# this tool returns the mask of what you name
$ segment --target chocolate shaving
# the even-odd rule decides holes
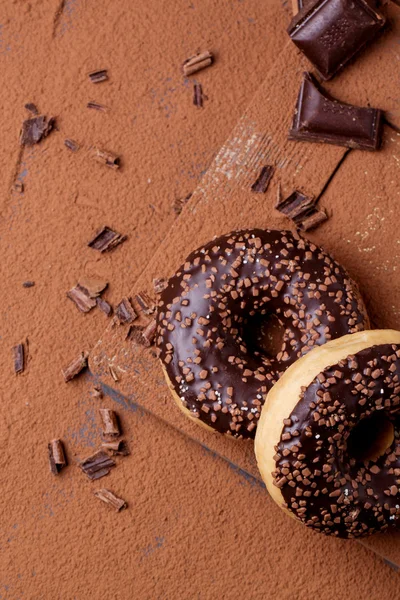
[[[203,102],[204,100],[202,88],[202,84],[196,83],[194,84],[193,95],[193,103],[196,107],[201,108],[203,107]]]
[[[27,281],[23,282],[22,286],[25,288],[30,288],[35,286],[35,282],[33,281]]]
[[[180,215],[184,206],[185,206],[190,199],[193,193],[189,193],[185,198],[175,199],[175,200],[172,206],[174,211],[177,215]]]
[[[166,279],[162,278],[155,278],[157,279],[153,279],[153,285],[155,294],[159,294],[167,287],[168,283]]]
[[[133,322],[138,316],[135,311],[128,297],[124,297],[118,305],[115,310],[115,314],[120,324],[129,323]]]
[[[95,149],[92,156],[94,160],[106,166],[115,170],[119,169],[121,165],[121,160],[119,156],[105,150]]]
[[[75,141],[71,139],[65,139],[64,141],[64,145],[70,150],[73,152],[75,152],[79,150],[80,148],[79,144]]]
[[[325,143],[352,148],[367,150],[377,150],[381,144],[382,130],[382,112],[378,109],[367,107],[359,107],[339,102],[322,89],[315,78],[309,73],[305,73],[298,97],[291,129],[288,136],[290,140]]]
[[[27,119],[23,123],[20,135],[20,145],[31,146],[39,142],[51,132],[55,123],[55,117],[47,118],[44,114]]]
[[[13,347],[14,365],[14,370],[15,374],[20,374],[24,371],[25,365],[24,354],[24,346],[22,343]]]
[[[189,76],[209,66],[213,63],[214,58],[212,53],[208,51],[204,51],[206,52],[199,53],[185,60],[182,67],[184,76]]]
[[[122,235],[114,231],[105,225],[95,236],[93,239],[88,242],[88,246],[92,248],[101,252],[105,252],[111,250],[126,240],[127,236]]]
[[[56,476],[67,464],[63,444],[60,439],[56,439],[51,441],[48,445],[48,454],[49,458],[50,470]]]
[[[97,70],[89,73],[89,77],[91,82],[94,83],[99,83],[108,80],[108,73],[106,69],[101,69],[103,70]]]
[[[80,467],[84,473],[88,476],[89,479],[94,480],[98,479],[106,475],[110,472],[111,468],[116,465],[115,461],[109,456],[109,454],[102,450],[100,450],[80,463]]]
[[[107,112],[108,110],[109,109],[105,106],[101,104],[94,101],[91,101],[87,103],[87,108],[103,112]]]
[[[262,167],[261,171],[255,182],[251,185],[251,190],[256,193],[266,193],[270,182],[274,173],[274,167],[270,165],[265,165],[267,166]]]
[[[14,191],[18,193],[23,193],[24,189],[24,185],[23,182],[19,181],[16,181],[13,185],[13,191]]]
[[[92,278],[88,278],[84,277],[79,279],[78,284],[82,290],[84,290],[90,298],[97,298],[107,287],[109,283],[102,280]]]
[[[135,326],[131,326],[129,331],[127,337],[135,343],[146,347],[150,347],[153,343],[156,331],[156,320],[152,319],[145,327]]]
[[[35,116],[39,114],[39,112],[35,104],[33,103],[28,103],[24,105],[25,109],[33,115]]]
[[[141,310],[144,314],[149,315],[153,314],[155,310],[155,304],[153,299],[145,292],[139,292],[139,293],[135,295],[135,299]]]
[[[111,365],[109,365],[109,371],[111,376],[116,383],[117,381],[118,383],[119,379],[113,366]]]
[[[103,440],[110,441],[121,435],[121,433],[117,415],[113,410],[105,408],[100,408],[99,411],[102,420],[103,426]]]
[[[81,371],[87,367],[87,360],[90,353],[84,351],[76,358],[66,367],[62,371],[64,378],[65,382],[68,382],[74,378],[81,373]]]
[[[110,317],[113,313],[113,309],[111,305],[105,300],[97,296],[96,301],[97,305],[100,310],[106,314],[106,316]]]
[[[304,231],[306,231],[316,227],[328,218],[325,212],[316,208],[316,200],[307,196],[301,192],[296,190],[287,198],[277,203],[275,207],[277,210],[293,221],[298,228]]]
[[[96,300],[92,298],[88,295],[87,291],[78,284],[66,293],[67,297],[72,300],[80,311],[86,313],[96,306]]]
[[[105,503],[108,504],[118,512],[127,507],[126,502],[122,499],[113,494],[110,490],[104,488],[94,492],[94,495]]]
[[[114,440],[116,441],[104,442],[102,443],[102,447],[106,449],[112,456],[128,456],[130,453],[129,448],[125,440]]]

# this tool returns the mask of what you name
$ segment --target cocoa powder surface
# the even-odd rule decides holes
[[[277,3],[254,0],[226,3],[213,1],[133,3],[128,1],[88,3],[81,0],[25,2],[15,0],[5,6],[0,34],[2,128],[0,195],[0,241],[2,252],[0,307],[2,383],[0,418],[0,466],[2,475],[0,549],[0,597],[9,599],[164,598],[320,598],[350,597],[392,598],[398,576],[371,552],[353,544],[317,537],[290,520],[266,498],[259,484],[151,416],[129,408],[121,397],[95,399],[89,373],[65,385],[60,369],[83,350],[89,350],[102,334],[107,319],[97,308],[83,316],[65,295],[81,276],[104,278],[111,284],[103,296],[115,306],[136,280],[176,218],[171,206],[176,198],[186,196],[196,185],[286,41],[287,15]],[[94,452],[101,443],[100,406],[118,410],[131,452],[103,482],[88,482],[76,463]],[[56,117],[58,128],[36,147],[20,150],[18,135],[27,102],[34,102],[43,114]],[[196,76],[208,98],[202,111],[192,105],[192,83],[183,81],[179,65],[194,52],[206,48],[216,51],[216,65]],[[85,245],[104,224],[128,236],[128,240],[109,254],[99,254]],[[58,477],[51,476],[47,461],[47,442],[56,437],[64,440],[69,464]],[[118,515],[98,502],[91,492],[105,486],[126,500],[129,508]],[[121,156],[122,168],[114,172],[91,160],[90,153],[95,145]],[[14,376],[12,347],[23,340],[27,348],[25,373]],[[87,72],[107,67],[111,79],[96,86],[89,82]],[[64,138],[76,139],[82,149],[71,154],[63,145]],[[106,113],[87,110],[86,105],[91,99],[109,107]],[[14,181],[23,181],[24,193],[10,191]],[[35,287],[23,288],[25,280],[35,281]]]

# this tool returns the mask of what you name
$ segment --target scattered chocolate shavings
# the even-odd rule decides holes
[[[254,193],[266,193],[270,182],[274,173],[274,167],[270,165],[267,165],[262,168],[260,173],[255,182],[252,184],[251,189]]]
[[[19,181],[16,181],[13,185],[13,191],[17,193],[23,193],[24,189],[24,185],[23,182]]]
[[[185,198],[175,199],[175,200],[172,206],[174,211],[176,215],[180,215],[184,206],[185,206],[190,199],[193,193],[189,193]]]
[[[118,512],[123,509],[128,508],[126,502],[122,499],[113,494],[110,490],[104,488],[94,492],[94,495],[105,503],[108,504]]]
[[[56,439],[51,441],[48,445],[48,452],[50,468],[51,473],[57,475],[67,464],[63,444],[60,439]]]
[[[203,107],[204,99],[202,87],[202,85],[198,83],[194,83],[193,94],[193,103],[196,107],[201,108]]]
[[[78,284],[87,294],[91,298],[97,298],[107,287],[109,283],[102,280],[97,279],[84,277],[79,279]]]
[[[105,252],[111,250],[126,240],[127,236],[122,235],[114,231],[110,227],[104,226],[95,236],[93,239],[88,242],[88,246],[92,248],[101,252]]]
[[[126,456],[130,455],[129,448],[125,440],[114,440],[116,441],[104,442],[102,443],[102,447],[106,449],[112,456]]]
[[[102,389],[100,385],[95,385],[93,388],[93,396],[100,399],[103,398],[103,393]]]
[[[39,112],[35,104],[33,103],[28,103],[24,105],[24,108],[33,115],[35,115],[35,116],[39,115]]]
[[[86,313],[96,306],[96,300],[90,297],[85,289],[84,289],[78,284],[66,293],[67,297],[72,300],[80,311]]]
[[[70,150],[73,152],[77,152],[80,148],[79,144],[75,141],[71,139],[65,139],[64,141],[64,145]]]
[[[182,66],[184,76],[188,77],[189,76],[209,66],[213,63],[214,58],[212,53],[208,51],[204,51],[193,56],[185,60]]]
[[[105,106],[101,104],[94,101],[91,101],[87,103],[87,108],[103,112],[107,112],[108,110],[109,109]]]
[[[24,346],[22,343],[13,347],[14,365],[14,370],[15,374],[20,374],[24,371],[25,365]]]
[[[27,119],[23,123],[20,135],[20,144],[22,145],[31,146],[39,142],[51,132],[55,123],[55,117],[47,118],[44,114]]]
[[[119,379],[115,370],[113,366],[111,365],[109,365],[109,371],[111,376],[115,382],[119,382]]]
[[[113,309],[111,305],[105,300],[97,296],[96,301],[97,305],[100,310],[106,314],[106,316],[110,317],[113,313]]]
[[[167,287],[168,283],[166,279],[162,278],[155,278],[157,279],[153,279],[153,285],[155,294],[159,294]]]
[[[106,166],[115,170],[119,169],[121,165],[121,160],[119,156],[105,150],[95,149],[92,156],[94,160]]]
[[[138,316],[135,311],[128,297],[124,297],[118,305],[115,310],[115,314],[120,324],[133,322]]]
[[[326,213],[316,208],[316,200],[307,196],[301,192],[296,190],[287,198],[279,202],[275,207],[277,210],[293,221],[298,228],[304,231],[306,231],[316,227],[328,218]]]
[[[88,75],[91,82],[94,83],[99,83],[108,80],[108,73],[106,69],[100,69],[102,70],[97,70],[89,73]]]
[[[100,408],[99,411],[103,425],[103,439],[107,441],[111,441],[120,436],[121,434],[120,428],[117,415],[113,410],[105,408]]]
[[[84,351],[66,367],[62,371],[64,378],[65,382],[68,382],[74,378],[81,373],[81,371],[87,367],[87,360],[90,353]]]
[[[25,288],[30,288],[35,286],[35,282],[33,281],[26,281],[22,283],[22,286]]]
[[[154,312],[156,307],[154,301],[147,293],[142,291],[135,295],[135,299],[141,310],[144,314],[149,315],[153,314]]]
[[[111,468],[116,465],[115,461],[109,456],[109,454],[102,450],[100,450],[80,463],[80,467],[84,473],[88,476],[89,479],[94,480],[98,479],[106,475],[110,472]]]
[[[150,347],[153,343],[156,331],[156,320],[152,319],[147,326],[143,327],[137,326],[131,326],[129,331],[127,337],[134,342],[145,347]]]

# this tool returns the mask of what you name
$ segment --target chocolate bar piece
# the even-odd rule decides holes
[[[380,147],[382,132],[382,112],[378,109],[356,106],[342,103],[328,95],[326,91],[321,88],[315,78],[309,73],[305,73],[298,97],[294,116],[288,139],[300,141],[327,143],[352,148],[368,150],[376,150]]]
[[[293,18],[288,29],[289,36],[295,44],[315,67],[323,79],[327,80],[331,78],[370,41],[374,39],[384,26],[386,21],[385,17],[374,9],[367,0],[316,0],[306,3]]]

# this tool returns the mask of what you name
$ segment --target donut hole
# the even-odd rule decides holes
[[[370,416],[364,418],[352,429],[347,442],[348,451],[350,456],[358,461],[375,461],[389,449],[393,443],[394,439],[394,427],[392,423],[383,411],[376,411]]]
[[[257,315],[249,319],[243,331],[243,338],[249,351],[253,353],[257,352],[271,359],[276,357],[278,353],[282,350],[285,328],[283,324],[275,314],[272,313],[267,315]]]

